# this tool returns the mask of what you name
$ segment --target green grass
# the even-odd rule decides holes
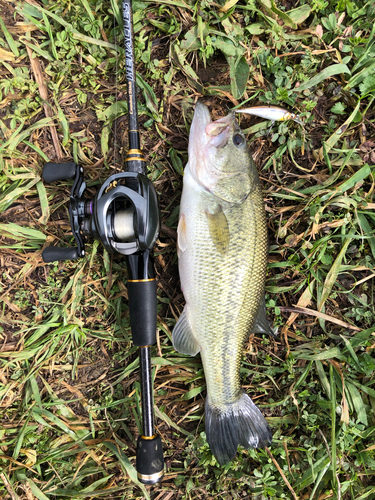
[[[155,249],[158,278],[158,312],[159,346],[153,349],[157,427],[163,441],[167,471],[163,483],[153,487],[140,487],[134,470],[135,448],[141,417],[137,353],[131,343],[124,264],[119,256],[111,256],[97,243],[88,244],[86,259],[44,266],[40,253],[45,244],[71,245],[67,207],[70,184],[44,186],[40,179],[44,161],[57,159],[49,127],[55,123],[64,158],[82,164],[91,194],[114,171],[122,171],[127,145],[125,66],[120,6],[113,0],[44,1],[38,5],[19,1],[14,4],[0,0],[0,272],[0,363],[0,496],[6,499],[152,498],[157,500],[222,498],[226,499],[375,500],[374,274],[375,264],[374,166],[375,162],[375,10],[373,2],[318,0],[296,2],[241,0],[237,2],[176,0],[133,2],[142,145],[148,160],[149,174],[158,192],[166,231],[162,232]],[[256,118],[240,117],[263,182],[269,227],[270,253],[266,290],[267,309],[279,333],[277,339],[250,337],[242,364],[243,385],[268,418],[275,437],[269,450],[239,450],[235,461],[220,468],[209,451],[204,432],[205,381],[200,359],[181,356],[171,346],[171,332],[184,303],[178,283],[175,235],[189,129],[197,96],[204,99],[216,119],[236,105],[276,104],[300,114],[305,126],[290,122],[271,124]],[[47,119],[26,48],[39,59],[53,117]]]

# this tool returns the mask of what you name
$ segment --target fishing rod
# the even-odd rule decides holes
[[[137,441],[136,468],[139,481],[145,484],[154,484],[160,481],[164,474],[164,462],[161,438],[156,432],[154,423],[153,394],[150,347],[156,343],[157,311],[156,285],[153,255],[152,251],[160,230],[160,212],[156,193],[151,181],[147,178],[147,167],[144,155],[140,148],[140,138],[138,122],[136,81],[131,0],[123,0],[123,11],[127,88],[129,136],[129,149],[126,156],[124,172],[111,175],[100,188],[94,199],[85,199],[84,194],[86,187],[83,176],[83,168],[72,162],[63,164],[46,163],[43,169],[43,179],[48,183],[62,180],[73,179],[74,183],[71,191],[69,211],[72,231],[77,247],[46,247],[41,254],[45,263],[51,262],[77,259],[85,255],[84,238],[100,239],[108,252],[125,255],[128,277],[129,315],[133,342],[139,349],[143,430]]]

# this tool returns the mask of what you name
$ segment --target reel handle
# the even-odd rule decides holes
[[[80,257],[78,251],[78,247],[46,247],[42,253],[43,262],[48,263],[57,261],[76,260]]]
[[[71,162],[60,164],[49,162],[44,165],[43,170],[43,178],[45,182],[50,183],[57,181],[66,180],[73,180],[76,176],[77,166],[75,162]]]
[[[80,226],[81,220],[85,215],[87,210],[90,205],[90,201],[83,198],[83,194],[86,188],[86,184],[83,179],[83,168],[72,162],[58,164],[51,162],[47,162],[43,168],[43,178],[46,183],[51,183],[56,181],[69,180],[74,180],[70,196],[70,205],[69,210],[71,226],[77,247],[46,247],[42,253],[43,262],[48,263],[58,261],[75,260],[84,256],[85,252],[84,247],[84,242],[81,233]]]

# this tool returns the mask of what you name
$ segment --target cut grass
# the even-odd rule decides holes
[[[72,244],[67,208],[70,185],[46,186],[40,181],[42,163],[57,156],[50,133],[55,124],[63,154],[84,166],[90,196],[110,173],[122,170],[127,144],[125,68],[120,7],[115,1],[43,2],[43,7],[20,1],[15,5],[0,0],[0,210],[1,312],[0,399],[2,408],[0,494],[5,498],[117,498],[190,499],[285,498],[358,500],[375,498],[375,454],[374,321],[375,226],[374,203],[375,126],[374,101],[375,10],[373,2],[308,2],[290,10],[281,2],[199,2],[167,0],[133,3],[142,144],[161,204],[164,227],[155,249],[158,280],[158,346],[152,349],[157,426],[162,437],[167,467],[164,483],[150,488],[138,484],[134,467],[135,446],[141,423],[139,364],[131,338],[127,306],[126,273],[121,257],[109,255],[97,242],[89,245],[87,255],[82,261],[43,265],[40,253],[45,244]],[[269,450],[240,450],[232,463],[220,468],[209,450],[204,432],[205,381],[200,359],[183,356],[173,350],[170,334],[184,304],[177,275],[175,239],[183,167],[187,160],[187,137],[197,97],[204,98],[216,119],[238,104],[274,104],[290,107],[304,119],[303,127],[292,122],[275,124],[241,116],[241,126],[246,132],[263,181],[270,236],[270,253],[266,292],[267,311],[280,332],[276,339],[249,337],[242,366],[243,385],[268,418],[275,437]],[[53,117],[45,116],[46,101],[40,97],[30,64],[30,53],[39,59]]]

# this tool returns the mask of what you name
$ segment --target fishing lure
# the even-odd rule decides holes
[[[237,113],[241,113],[253,115],[273,121],[282,121],[293,120],[299,124],[303,125],[303,123],[299,116],[294,113],[292,113],[287,110],[280,107],[272,106],[256,106],[252,107],[233,110]]]

